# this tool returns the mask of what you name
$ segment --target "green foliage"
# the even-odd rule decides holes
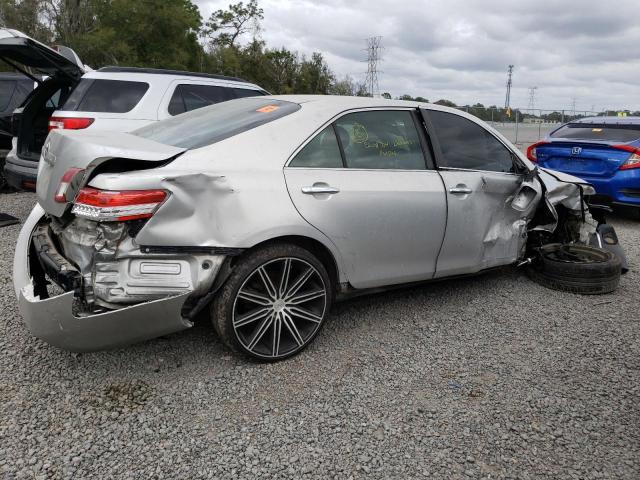
[[[456,107],[456,105],[455,103],[445,99],[441,99],[437,101],[436,100],[435,104],[451,107]]]
[[[212,45],[221,46],[232,47],[236,46],[236,42],[240,36],[252,30],[256,31],[258,28],[258,21],[264,18],[263,13],[263,9],[258,7],[257,0],[250,0],[246,6],[241,2],[229,5],[228,10],[219,9],[212,14],[206,24],[202,32],[203,36],[209,40]]]

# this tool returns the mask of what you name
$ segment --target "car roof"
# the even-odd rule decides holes
[[[193,72],[177,70],[134,67],[128,67],[106,66],[108,67],[103,67],[97,70],[99,72],[124,73],[154,74],[161,75],[182,76],[214,79],[219,80],[226,80],[236,82],[251,83],[241,78],[208,73],[200,72]]]
[[[379,97],[342,96],[334,95],[274,95],[262,97],[297,103],[307,110],[312,109],[324,115],[328,115],[332,116],[348,110],[364,108],[422,108],[430,110],[441,111],[455,114],[471,120],[475,123],[481,123],[480,119],[459,109],[444,106],[437,104],[408,100],[396,100]]]
[[[574,120],[567,123],[574,124],[591,124],[618,125],[633,125],[640,124],[640,116],[629,116],[625,117],[611,116],[602,116],[600,117],[590,117]]]

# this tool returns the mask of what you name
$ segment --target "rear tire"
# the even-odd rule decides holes
[[[621,263],[618,257],[609,251],[585,245],[569,244],[549,244],[539,248],[539,257],[527,270],[528,274],[532,280],[541,285],[552,289],[587,295],[610,293],[616,289],[619,283],[621,272]]]
[[[325,267],[314,255],[299,246],[288,244],[274,244],[250,252],[238,261],[231,274],[212,303],[211,312],[212,323],[221,340],[232,350],[262,361],[278,361],[299,353],[309,345],[321,329],[333,301],[333,289]]]

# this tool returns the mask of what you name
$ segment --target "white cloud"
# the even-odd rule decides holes
[[[577,109],[630,108],[640,111],[640,23],[637,18],[637,0],[466,0],[399,1],[395,0],[354,0],[347,2],[336,0],[260,0],[260,5],[264,10],[261,36],[270,47],[284,46],[302,53],[321,51],[338,77],[348,74],[362,81],[366,70],[365,37],[383,35],[383,50],[379,76],[380,89],[395,96],[403,94],[420,95],[433,100],[446,98],[460,104],[471,102],[502,105],[504,101],[507,64],[515,64],[511,104],[525,108],[528,102],[527,87],[538,86],[536,107],[543,108],[569,109],[575,96]],[[235,0],[196,0],[204,18]]]

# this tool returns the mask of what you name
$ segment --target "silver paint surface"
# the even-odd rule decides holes
[[[581,209],[579,182],[587,195],[592,188],[576,177],[540,171],[500,134],[472,116],[440,106],[378,99],[291,96],[275,98],[302,103],[302,109],[275,121],[202,148],[186,151],[127,134],[108,132],[53,132],[48,139],[37,188],[39,204],[26,222],[18,242],[14,266],[14,284],[26,323],[37,336],[84,349],[82,329],[86,328],[86,349],[95,348],[94,332],[101,332],[112,344],[162,332],[187,328],[191,324],[179,315],[186,298],[198,298],[210,289],[224,256],[141,253],[140,246],[171,247],[224,247],[248,249],[279,237],[298,237],[319,242],[332,254],[337,267],[338,281],[356,288],[368,288],[474,272],[494,266],[511,264],[523,258],[529,224],[538,206],[549,209],[556,223],[536,228],[552,232],[557,224],[556,204],[578,213]],[[412,108],[419,107],[458,114],[486,128],[511,150],[531,173],[522,175],[449,169],[415,171],[289,168],[284,166],[303,145],[333,120],[353,109]],[[78,265],[98,304],[116,310],[79,319],[72,312],[72,293],[40,301],[28,293],[31,283],[26,259],[33,225],[46,213],[54,221],[63,215],[70,205],[52,201],[60,179],[69,167],[87,168],[84,184],[95,167],[116,158],[158,163],[156,168],[96,174],[87,185],[106,190],[163,189],[170,195],[133,239],[115,225],[97,228],[89,222],[74,221],[56,232],[67,254]],[[204,261],[211,262],[206,272],[201,268]],[[593,228],[591,224],[584,227],[585,234]]]

